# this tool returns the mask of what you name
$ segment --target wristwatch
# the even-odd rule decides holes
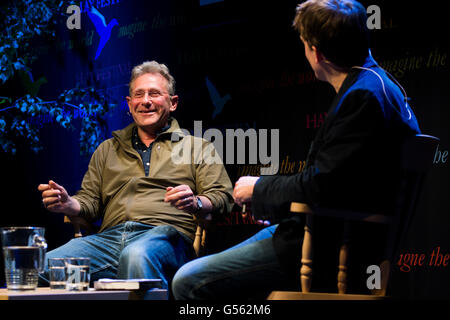
[[[199,212],[203,207],[203,204],[200,198],[201,197],[196,196],[197,205],[197,209],[196,209],[195,213]]]

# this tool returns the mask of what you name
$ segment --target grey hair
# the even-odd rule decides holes
[[[168,83],[168,91],[169,95],[175,95],[175,79],[170,73],[168,68],[165,64],[161,64],[155,61],[146,61],[141,64],[134,67],[131,73],[131,78],[129,84],[129,93],[131,97],[132,91],[132,84],[135,79],[142,75],[149,73],[160,73],[163,77],[167,79]]]

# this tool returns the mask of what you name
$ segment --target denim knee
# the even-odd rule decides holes
[[[194,286],[193,280],[196,278],[191,275],[189,268],[184,267],[187,265],[184,265],[177,271],[172,281],[172,290],[174,298],[178,300],[184,300],[191,299],[190,295],[190,291]]]
[[[119,260],[119,269],[126,269],[129,274],[134,268],[135,272],[140,269],[143,265],[147,265],[150,262],[147,255],[149,253],[147,252],[148,248],[131,244],[123,249],[120,255]]]

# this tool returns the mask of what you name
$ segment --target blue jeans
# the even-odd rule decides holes
[[[45,258],[64,257],[90,257],[91,282],[103,278],[117,278],[121,279],[140,278],[160,278],[163,282],[163,288],[169,288],[169,284],[176,270],[195,256],[191,240],[173,227],[165,225],[161,226],[153,226],[137,222],[128,221],[97,234],[79,238],[75,238],[62,246],[48,252]],[[48,267],[46,262],[45,271],[40,277],[39,285],[48,285]]]
[[[225,251],[196,259],[182,266],[176,273],[172,283],[172,289],[175,299],[247,299],[251,298],[260,299],[265,299],[272,290],[285,289],[293,285],[283,271],[278,261],[272,242],[272,237],[277,225],[273,225],[262,230],[247,240]]]

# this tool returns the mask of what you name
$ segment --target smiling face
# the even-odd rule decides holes
[[[131,87],[131,97],[127,97],[127,101],[129,108],[129,110],[138,128],[138,129],[150,134],[154,134],[163,127],[167,125],[170,113],[176,110],[178,101],[178,96],[175,95],[171,96],[168,92],[168,80],[158,73],[146,73],[133,80]]]

